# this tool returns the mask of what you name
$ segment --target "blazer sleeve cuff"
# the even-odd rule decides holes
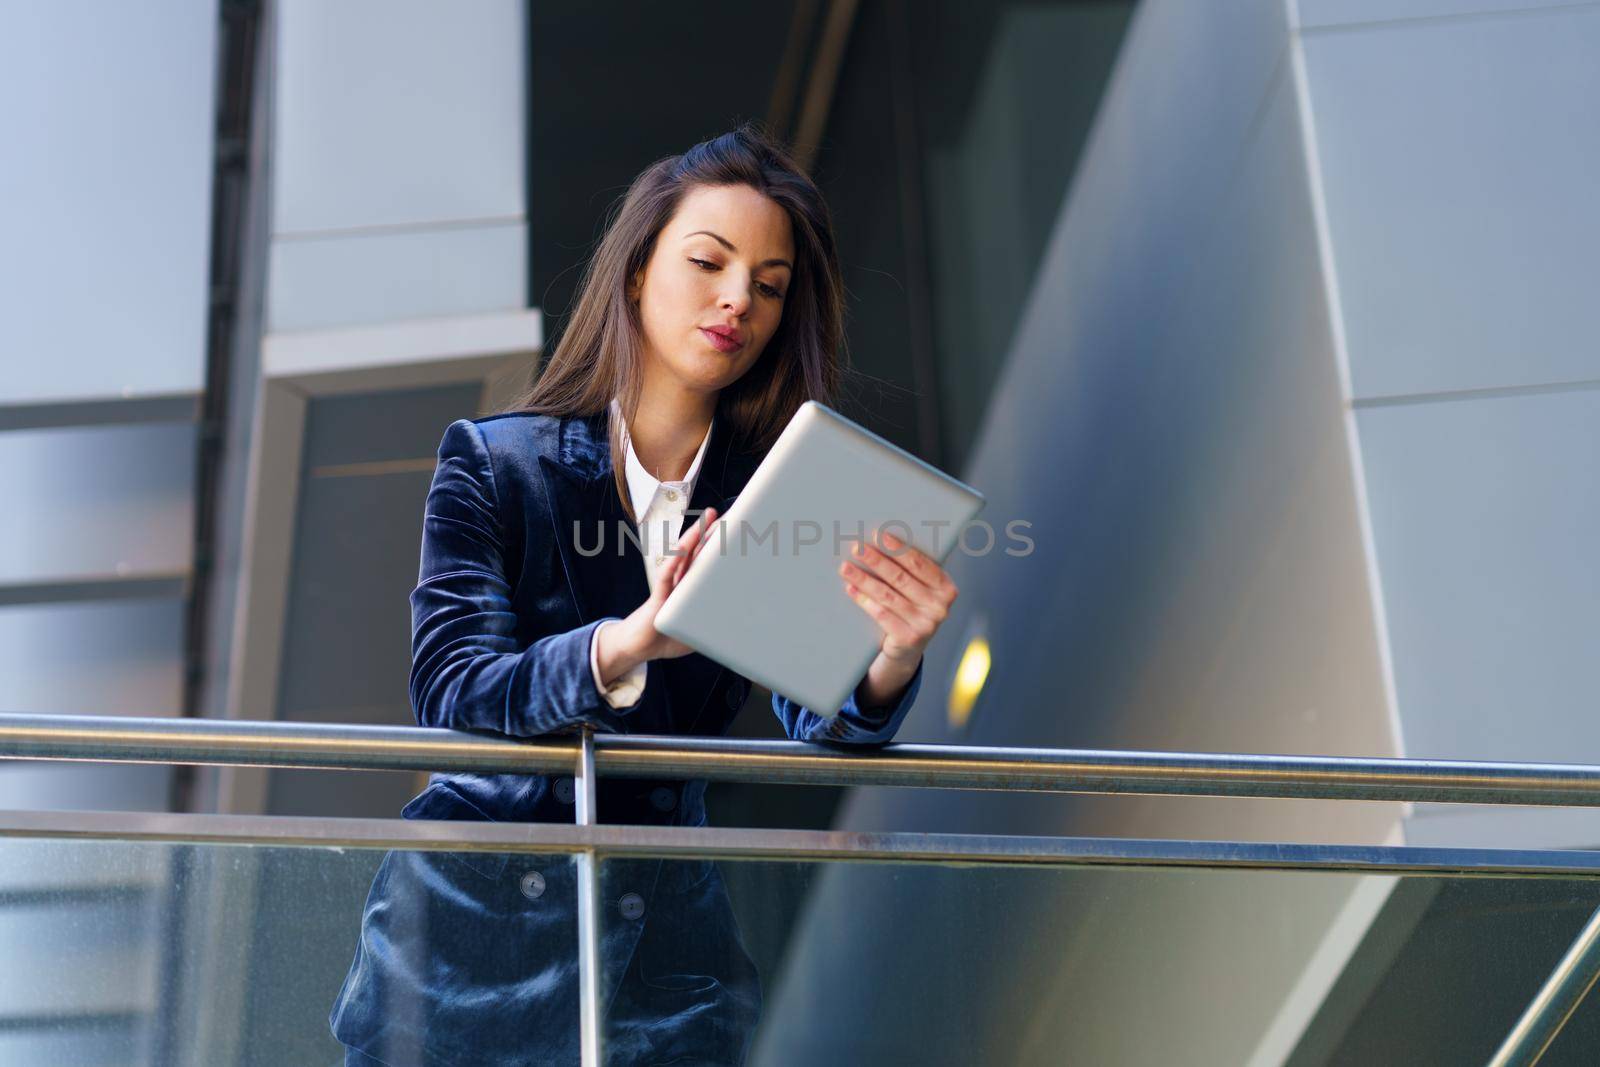
[[[865,745],[885,744],[892,740],[915,702],[922,683],[925,659],[920,661],[903,694],[893,707],[863,709],[858,705],[854,690],[834,716],[824,717],[780,694],[773,692],[772,701],[774,711],[790,737],[802,741]]]
[[[647,680],[648,662],[640,663],[607,686],[602,681],[598,658],[598,636],[601,630],[622,620],[614,616],[601,621],[594,629],[589,652],[591,674],[597,693],[613,708],[622,709],[633,708],[641,699]]]

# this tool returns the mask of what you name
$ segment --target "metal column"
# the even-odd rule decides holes
[[[577,917],[579,948],[579,990],[581,1063],[586,1067],[602,1067],[601,1007],[601,989],[599,857],[595,848],[590,847],[576,853],[578,898]],[[580,826],[593,826],[596,822],[596,776],[593,731],[586,727],[582,730],[575,785],[576,823]]]

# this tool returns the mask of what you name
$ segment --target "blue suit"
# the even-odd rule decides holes
[[[419,581],[411,596],[413,630],[410,696],[419,724],[529,738],[589,723],[601,732],[722,736],[748,694],[749,681],[699,653],[649,663],[645,692],[632,708],[614,709],[597,690],[589,663],[589,643],[600,622],[629,614],[650,596],[643,561],[634,542],[615,536],[624,514],[614,486],[605,413],[571,419],[513,413],[451,424],[445,432],[426,506]],[[329,1018],[335,1036],[347,1046],[389,1064],[564,1064],[577,1062],[576,871],[567,857],[514,857],[511,853],[393,851],[384,858],[369,893],[354,961]],[[621,859],[602,864],[602,956],[608,1062],[742,1062],[760,1014],[760,981],[740,941],[722,878],[712,863]],[[574,815],[572,778],[540,775],[441,773],[401,811],[408,818],[572,822]],[[596,810],[600,822],[692,826],[705,824],[704,781],[602,779]],[[859,709],[853,696],[832,720],[773,693],[772,708],[793,739],[851,744],[889,742],[917,697],[922,665],[895,708]],[[762,458],[735,446],[726,416],[717,415],[692,495],[689,519],[709,505],[724,513]],[[598,538],[597,521],[605,529],[605,550],[589,555]]]

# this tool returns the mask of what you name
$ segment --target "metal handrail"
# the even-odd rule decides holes
[[[708,859],[764,862],[928,864],[1043,869],[1262,871],[1457,879],[1516,878],[1600,881],[1600,850],[1297,843],[1135,837],[1051,836],[605,824],[509,822],[294,815],[239,815],[173,812],[0,809],[0,840],[107,841],[195,845],[260,845],[290,848],[504,854],[513,857],[574,857],[592,849],[607,858],[659,859],[671,862]]]
[[[573,853],[583,887],[578,903],[582,1063],[597,1066],[603,1059],[599,1004],[598,864],[604,854],[758,855],[773,850],[819,858],[835,848],[840,857],[1022,862],[1093,862],[1334,869],[1467,875],[1505,873],[1580,875],[1600,871],[1600,852],[1540,853],[1401,850],[1202,842],[1099,843],[1062,839],[927,840],[929,835],[809,835],[806,841],[781,839],[797,831],[759,832],[682,828],[604,827],[594,823],[596,780],[601,775],[824,785],[874,785],[1081,793],[1191,795],[1600,807],[1600,767],[1588,765],[1349,757],[981,747],[908,744],[845,748],[780,741],[582,733],[521,739],[437,729],[255,721],[0,714],[0,758],[322,768],[573,774],[578,791],[578,826],[452,828],[452,847],[545,847]],[[1498,1051],[1492,1067],[1535,1064],[1600,975],[1600,915],[1597,911]],[[105,832],[120,815],[12,813],[0,820],[3,836]],[[145,815],[120,828],[125,836],[166,836],[180,829],[163,821],[184,816]],[[429,831],[412,823],[403,839],[425,847]],[[230,824],[223,838],[253,832]],[[312,838],[338,832],[328,820]]]
[[[1600,766],[1396,758],[1019,748],[908,744],[850,748],[786,741],[668,736],[596,734],[593,745],[595,773],[604,776],[705,779],[775,784],[870,785],[1048,792],[1193,795],[1528,805],[1600,806]],[[223,720],[0,714],[0,758],[496,773],[571,774],[580,759],[578,734],[519,739],[430,728]]]

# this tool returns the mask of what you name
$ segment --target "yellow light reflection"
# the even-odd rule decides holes
[[[948,703],[948,720],[951,727],[959,729],[965,726],[983,688],[990,670],[991,658],[989,645],[985,637],[976,636],[969,642],[960,659],[952,685]]]

